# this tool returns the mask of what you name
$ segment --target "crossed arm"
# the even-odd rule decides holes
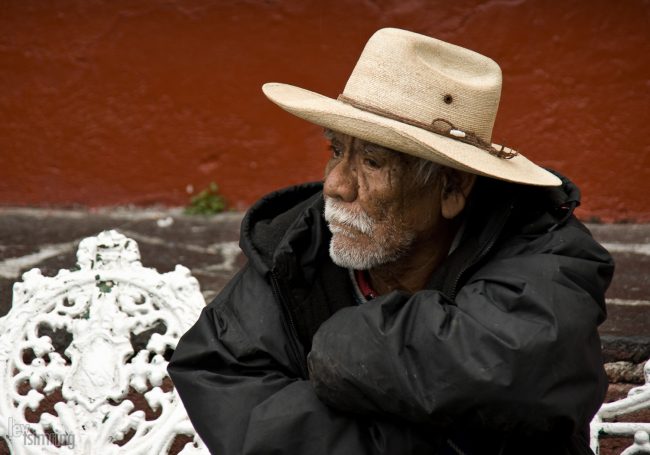
[[[274,453],[305,454],[432,454],[436,443],[435,438],[425,437],[412,426],[387,418],[367,418],[350,415],[327,406],[317,397],[310,381],[300,377],[298,367],[290,362],[289,345],[279,312],[266,283],[248,268],[236,278],[212,304],[205,308],[196,324],[182,337],[170,363],[169,372],[188,412],[193,425],[212,453],[221,455],[234,454],[270,454]]]
[[[557,431],[570,434],[588,423],[602,401],[607,383],[603,370],[597,326],[604,316],[604,293],[613,272],[613,265],[607,252],[593,242],[577,229],[562,229],[552,241],[542,238],[524,254],[518,254],[517,247],[508,248],[473,275],[451,304],[439,291],[423,291],[410,295],[395,292],[369,304],[340,310],[322,325],[314,337],[309,363],[311,380],[320,399],[335,409],[382,415],[393,415],[420,424],[440,424],[461,420],[497,430],[539,432]]]

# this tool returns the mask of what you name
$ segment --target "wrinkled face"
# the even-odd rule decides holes
[[[326,130],[326,135],[331,142],[332,156],[326,167],[324,187],[325,203],[325,217],[332,232],[330,254],[336,265],[359,270],[367,270],[394,261],[407,255],[424,239],[430,239],[441,219],[440,210],[440,186],[434,183],[424,187],[416,185],[413,180],[415,158],[345,134]]]

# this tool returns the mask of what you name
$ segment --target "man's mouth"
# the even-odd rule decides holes
[[[373,228],[373,221],[368,215],[363,212],[354,213],[342,207],[328,198],[326,198],[324,215],[332,233],[341,233],[350,236],[361,234],[371,235]]]
[[[363,232],[353,226],[335,221],[329,221],[328,224],[330,230],[333,235],[340,234],[349,237],[353,237],[356,235],[363,234]]]

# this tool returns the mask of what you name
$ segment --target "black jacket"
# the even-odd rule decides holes
[[[333,264],[328,255],[329,232],[322,216],[323,204],[321,184],[307,184],[271,194],[256,204],[243,219],[240,244],[249,262],[205,310],[195,325],[181,338],[168,369],[196,430],[214,454],[442,454],[589,453],[586,429],[606,393],[607,381],[603,370],[597,326],[605,317],[604,293],[613,274],[613,260],[571,213],[580,200],[578,190],[566,179],[562,188],[548,189],[521,186],[489,179],[478,180],[466,211],[466,225],[461,244],[434,273],[427,289],[413,294],[395,292],[356,306],[348,272]]]

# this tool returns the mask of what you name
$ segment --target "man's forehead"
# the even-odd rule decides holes
[[[375,143],[364,140],[360,138],[326,128],[325,127],[324,132],[325,137],[330,141],[345,142],[351,138],[353,138],[359,143],[365,145],[371,145],[373,150],[385,152],[394,153],[401,155],[401,153],[392,149],[383,146]]]

